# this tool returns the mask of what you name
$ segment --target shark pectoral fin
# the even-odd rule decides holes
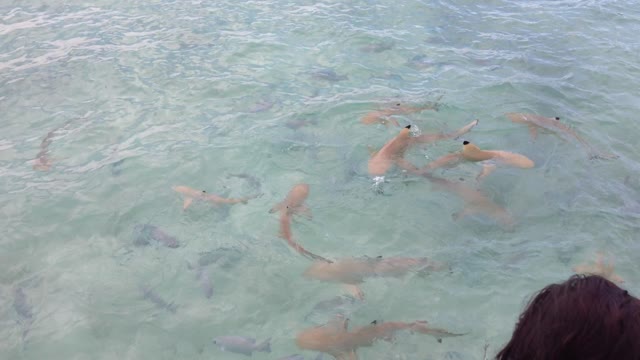
[[[449,138],[456,139],[463,135],[467,133],[472,129],[479,123],[479,122],[478,118],[453,133],[448,136]]]
[[[528,127],[529,129],[529,133],[531,137],[531,138],[534,142],[537,138],[538,134],[538,130],[537,126],[533,125],[530,124]]]
[[[477,175],[476,180],[478,182],[479,182],[487,176],[491,174],[498,167],[494,164],[488,163],[484,164],[483,163],[483,168],[481,172]]]
[[[351,284],[344,284],[344,287],[347,292],[354,297],[360,300],[364,300],[364,294],[360,288],[359,286]]]
[[[421,174],[421,170],[405,159],[404,158],[400,158],[396,160],[396,162],[397,166],[401,168],[401,169],[413,174]]]
[[[186,197],[183,202],[183,210],[185,210],[192,204],[193,200],[194,199],[190,197]]]
[[[313,220],[313,216],[310,208],[305,205],[302,205],[293,210],[293,211],[295,214],[300,215],[304,217],[309,220]]]
[[[369,153],[370,157],[374,157],[378,152],[378,150],[376,150],[372,147],[371,146],[367,146],[367,149]]]
[[[476,210],[469,207],[465,207],[460,211],[452,214],[452,218],[454,221],[458,221],[467,216],[469,216],[477,212]]]
[[[269,211],[269,213],[274,213],[278,211],[279,211],[284,208],[285,204],[284,202],[280,202],[272,207]]]

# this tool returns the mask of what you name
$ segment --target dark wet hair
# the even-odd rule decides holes
[[[574,275],[563,283],[550,285],[541,290],[531,301],[525,311],[521,314],[510,341],[495,357],[499,360],[546,360],[579,359],[599,360],[610,359],[640,359],[640,301],[610,281],[599,276]]]

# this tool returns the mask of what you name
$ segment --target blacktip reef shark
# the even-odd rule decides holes
[[[291,229],[291,219],[294,214],[299,214],[311,219],[312,217],[311,211],[304,203],[308,196],[310,189],[308,184],[301,183],[293,186],[283,201],[277,204],[268,211],[271,213],[280,212],[280,237],[287,241],[288,244],[299,253],[314,260],[320,260],[324,262],[331,262],[331,261],[320,256],[310,252],[304,248],[293,239]]]
[[[49,147],[52,142],[54,136],[57,131],[65,127],[70,124],[73,120],[69,120],[63,125],[48,132],[44,139],[42,141],[40,145],[40,150],[37,155],[32,166],[34,170],[47,171],[51,169],[53,160],[49,154],[50,152]]]
[[[624,279],[614,272],[613,259],[606,261],[603,253],[598,253],[597,258],[594,264],[586,264],[575,266],[573,269],[574,272],[578,274],[593,275],[597,275],[607,279],[615,283],[620,284],[624,283]]]
[[[479,190],[448,180],[436,177],[429,174],[423,174],[430,182],[440,189],[458,196],[464,201],[465,205],[462,211],[453,214],[452,218],[456,221],[470,215],[480,214],[488,216],[496,221],[506,230],[510,231],[514,228],[515,222],[512,216],[506,209],[492,201],[489,197]]]
[[[450,167],[463,161],[481,162],[486,161],[491,162],[484,164],[482,172],[478,175],[477,179],[484,177],[491,173],[496,167],[496,163],[503,164],[520,168],[532,168],[536,165],[532,160],[523,155],[506,151],[498,150],[482,150],[476,145],[467,141],[463,141],[463,147],[461,151],[438,158],[424,167],[421,172],[431,171],[444,166]]]
[[[475,120],[465,126],[451,133],[443,134],[423,134],[418,136],[412,137],[410,133],[411,125],[404,127],[399,134],[386,143],[379,151],[373,151],[370,159],[368,163],[368,171],[370,175],[376,177],[383,176],[395,165],[405,170],[414,171],[418,169],[404,159],[404,154],[411,145],[420,144],[432,143],[440,140],[456,138],[468,132],[479,123]]]
[[[332,263],[329,263],[317,261],[311,264],[305,271],[303,275],[308,278],[328,282],[340,283],[346,286],[350,293],[360,299],[364,298],[363,293],[358,286],[363,283],[366,278],[379,277],[401,277],[411,271],[423,272],[424,271],[435,271],[448,269],[447,265],[425,258],[396,257],[384,258],[380,257],[372,258],[365,257],[363,258],[347,258],[339,259]]]
[[[528,125],[531,136],[534,141],[537,137],[539,128],[545,129],[555,133],[567,140],[575,140],[586,148],[589,152],[590,158],[595,159],[615,159],[619,157],[616,155],[603,153],[594,148],[594,147],[572,129],[560,121],[560,117],[556,117],[550,118],[534,114],[520,113],[515,113],[506,113],[505,116],[515,123],[520,123]]]
[[[192,204],[194,200],[200,200],[209,202],[213,204],[235,204],[240,203],[247,204],[248,200],[253,199],[261,195],[257,195],[241,198],[224,198],[214,194],[210,194],[203,190],[199,190],[195,189],[185,186],[175,186],[171,188],[177,192],[185,196],[183,203],[183,210],[186,210]]]
[[[382,124],[388,127],[391,123],[392,124],[398,127],[400,126],[397,120],[390,117],[392,116],[409,114],[421,112],[425,110],[431,110],[438,111],[438,102],[442,96],[441,96],[435,102],[422,105],[415,106],[398,103],[389,108],[369,112],[361,119],[361,123],[367,125],[378,124]]]
[[[357,350],[361,347],[372,347],[377,340],[393,341],[396,333],[405,330],[415,333],[425,334],[435,337],[440,343],[444,337],[453,337],[465,335],[452,333],[447,330],[429,327],[427,321],[416,321],[412,322],[392,321],[388,322],[374,321],[368,325],[349,330],[348,319],[341,316],[337,316],[326,324],[303,330],[296,337],[296,345],[301,349],[317,351],[328,354],[339,360],[358,360]]]

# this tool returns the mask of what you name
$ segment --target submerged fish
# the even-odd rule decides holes
[[[559,117],[550,118],[534,114],[518,113],[506,113],[505,116],[515,123],[520,123],[528,125],[531,137],[535,140],[537,136],[539,127],[553,132],[566,139],[574,140],[583,145],[589,152],[591,158],[610,159],[614,159],[618,157],[617,155],[603,153],[594,148],[594,147],[583,138],[578,135],[573,129],[561,122]]]
[[[353,306],[360,302],[355,297],[347,295],[342,296],[336,296],[326,300],[323,300],[314,305],[310,312],[305,316],[305,320],[310,320],[308,319],[317,314],[328,315],[336,316],[337,314],[346,315],[352,311]],[[323,319],[326,320],[326,317]]]
[[[223,247],[210,251],[200,253],[198,261],[198,265],[202,267],[207,266],[214,263],[218,266],[223,268],[227,268],[231,267],[235,265],[241,260],[244,255],[242,251],[236,248],[232,247]]]
[[[273,207],[268,211],[271,213],[280,212],[280,237],[287,241],[288,244],[299,253],[306,257],[316,260],[321,260],[325,262],[330,262],[330,261],[320,256],[310,252],[293,239],[291,231],[291,219],[294,214],[300,214],[304,215],[308,218],[312,217],[310,210],[304,203],[309,194],[309,185],[304,183],[300,184],[296,184],[289,192],[284,200]]]
[[[324,69],[315,71],[311,74],[313,78],[319,80],[323,80],[331,82],[335,82],[349,79],[346,75],[338,75],[335,71],[328,69]]]
[[[261,189],[261,183],[259,179],[254,176],[248,174],[242,173],[238,173],[236,174],[232,173],[227,175],[227,178],[233,177],[238,178],[245,180],[248,184],[254,188],[254,189],[259,190]]]
[[[257,345],[255,339],[241,336],[221,336],[213,339],[213,343],[217,345],[222,351],[227,351],[246,355],[251,357],[253,352],[263,352],[270,353],[271,351],[270,342],[271,338],[265,340],[265,341]]]
[[[205,268],[200,268],[197,272],[196,276],[200,283],[201,288],[206,298],[211,298],[213,294],[213,285],[208,273]]]
[[[167,247],[171,248],[175,248],[179,247],[179,243],[176,238],[167,234],[156,226],[147,224],[139,224],[134,227],[134,245],[138,246],[142,246],[149,245],[151,241],[155,241]]]
[[[304,356],[299,354],[295,354],[293,355],[292,355],[280,358],[277,360],[304,360]]]
[[[348,319],[339,317],[324,325],[304,330],[297,335],[296,340],[297,346],[302,349],[318,351],[332,355],[337,359],[349,360],[354,359],[358,359],[356,352],[360,347],[372,347],[377,340],[385,340],[389,341],[393,339],[396,333],[404,330],[408,330],[412,332],[431,335],[441,342],[444,337],[461,336],[465,334],[454,334],[442,329],[432,328],[428,326],[426,321],[416,321],[409,323],[397,321],[391,322],[385,322],[373,321],[371,324],[348,331]]]
[[[33,318],[33,311],[32,307],[29,303],[26,295],[21,287],[14,288],[14,297],[13,306],[16,311],[22,318],[29,319]]]
[[[144,298],[154,304],[161,309],[165,309],[173,313],[175,313],[177,309],[176,305],[172,303],[169,303],[161,297],[152,289],[146,286],[140,286],[140,290],[142,291]]]
[[[369,44],[362,46],[359,50],[363,52],[372,53],[380,53],[384,51],[392,49],[394,45],[394,41],[380,41],[382,42],[377,42]]]
[[[260,195],[256,195],[242,198],[225,198],[214,194],[210,194],[203,190],[199,190],[195,189],[185,186],[175,186],[171,188],[177,192],[185,196],[183,203],[183,210],[185,210],[192,204],[194,200],[201,200],[209,202],[213,204],[235,204],[240,203],[247,204],[248,200],[253,199]]]
[[[126,159],[122,159],[115,162],[110,165],[112,175],[117,176],[121,174],[122,170],[121,165],[122,167],[122,165]]]

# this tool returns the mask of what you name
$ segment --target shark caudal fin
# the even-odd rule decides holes
[[[260,344],[256,346],[255,351],[259,352],[263,352],[270,353],[271,351],[271,346],[270,344],[271,338],[269,338]]]

